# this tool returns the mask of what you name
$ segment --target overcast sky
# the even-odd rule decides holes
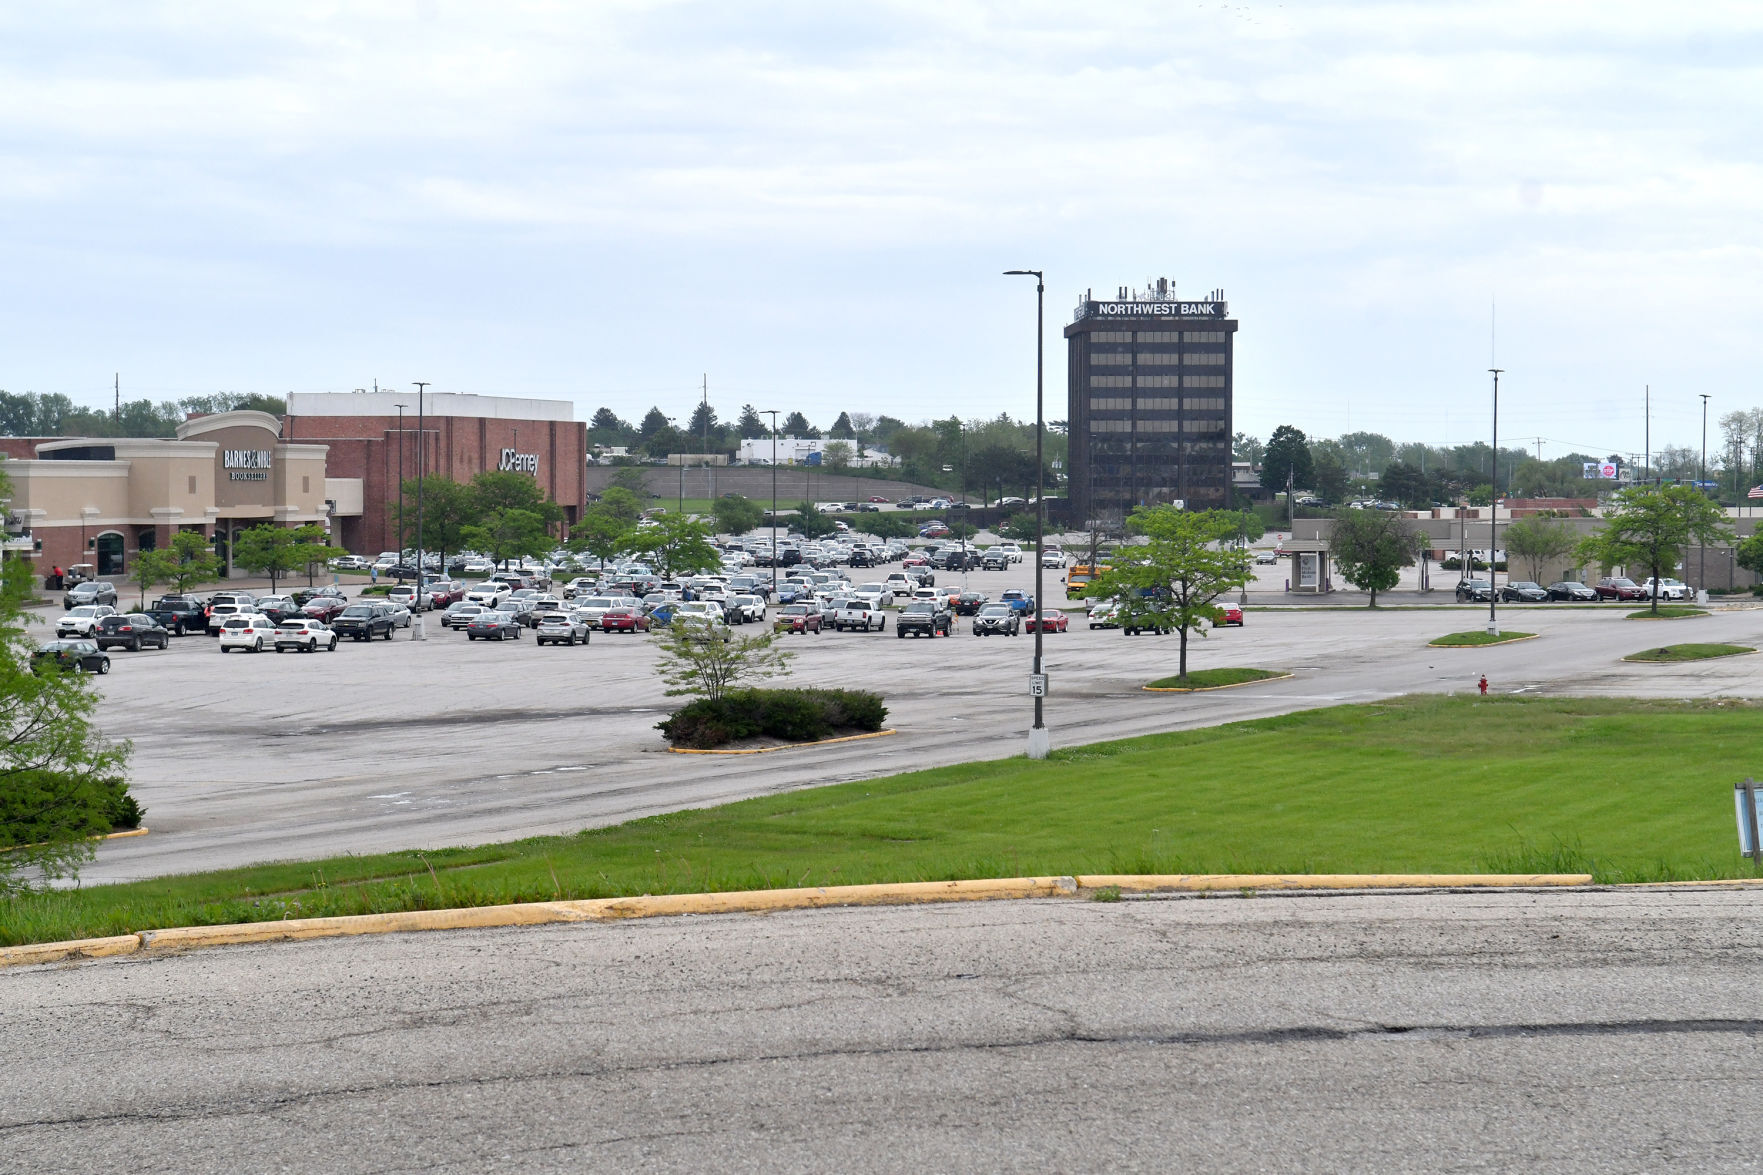
[[[1066,417],[1062,327],[1079,295],[1167,275],[1187,297],[1223,286],[1237,319],[1236,427],[1264,436],[1284,422],[1323,437],[1358,428],[1442,444],[1487,437],[1491,307],[1497,302],[1502,438],[1543,438],[1542,454],[1641,449],[1643,385],[1653,385],[1653,443],[1700,443],[1700,392],[1712,395],[1710,418],[1760,403],[1763,3],[1534,3],[727,3],[131,3],[0,8],[1,387],[108,404],[113,371],[129,399],[228,390],[286,393],[432,381],[433,389],[574,399],[580,411],[689,413],[703,375],[724,418],[749,401],[828,423],[842,409],[902,415],[1033,416],[1034,286],[1003,268],[1047,270],[1047,418]]]

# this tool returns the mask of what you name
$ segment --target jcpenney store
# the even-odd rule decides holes
[[[5,513],[10,546],[34,560],[40,573],[84,563],[95,564],[99,577],[124,578],[138,553],[167,545],[175,530],[193,530],[213,539],[224,557],[237,533],[256,525],[327,523],[325,444],[284,442],[279,419],[266,413],[245,410],[194,418],[178,428],[176,439],[48,438],[0,438],[13,491]]]

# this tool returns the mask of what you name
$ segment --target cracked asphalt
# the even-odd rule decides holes
[[[1756,1170],[1763,1121],[1750,1100],[1763,1050],[1763,912],[1753,891],[1668,891],[1339,895],[1019,902],[744,915],[328,940],[32,968],[0,975],[0,1171],[299,1171],[827,1170],[1581,1171]]]

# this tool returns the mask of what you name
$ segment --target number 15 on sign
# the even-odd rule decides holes
[[[1029,679],[1029,692],[1032,697],[1046,697],[1048,690],[1048,674],[1030,674]]]

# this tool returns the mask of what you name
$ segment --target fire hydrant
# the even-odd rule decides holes
[[[1481,696],[1486,696],[1488,692],[1489,684],[1485,674],[1479,678],[1479,691]]]

